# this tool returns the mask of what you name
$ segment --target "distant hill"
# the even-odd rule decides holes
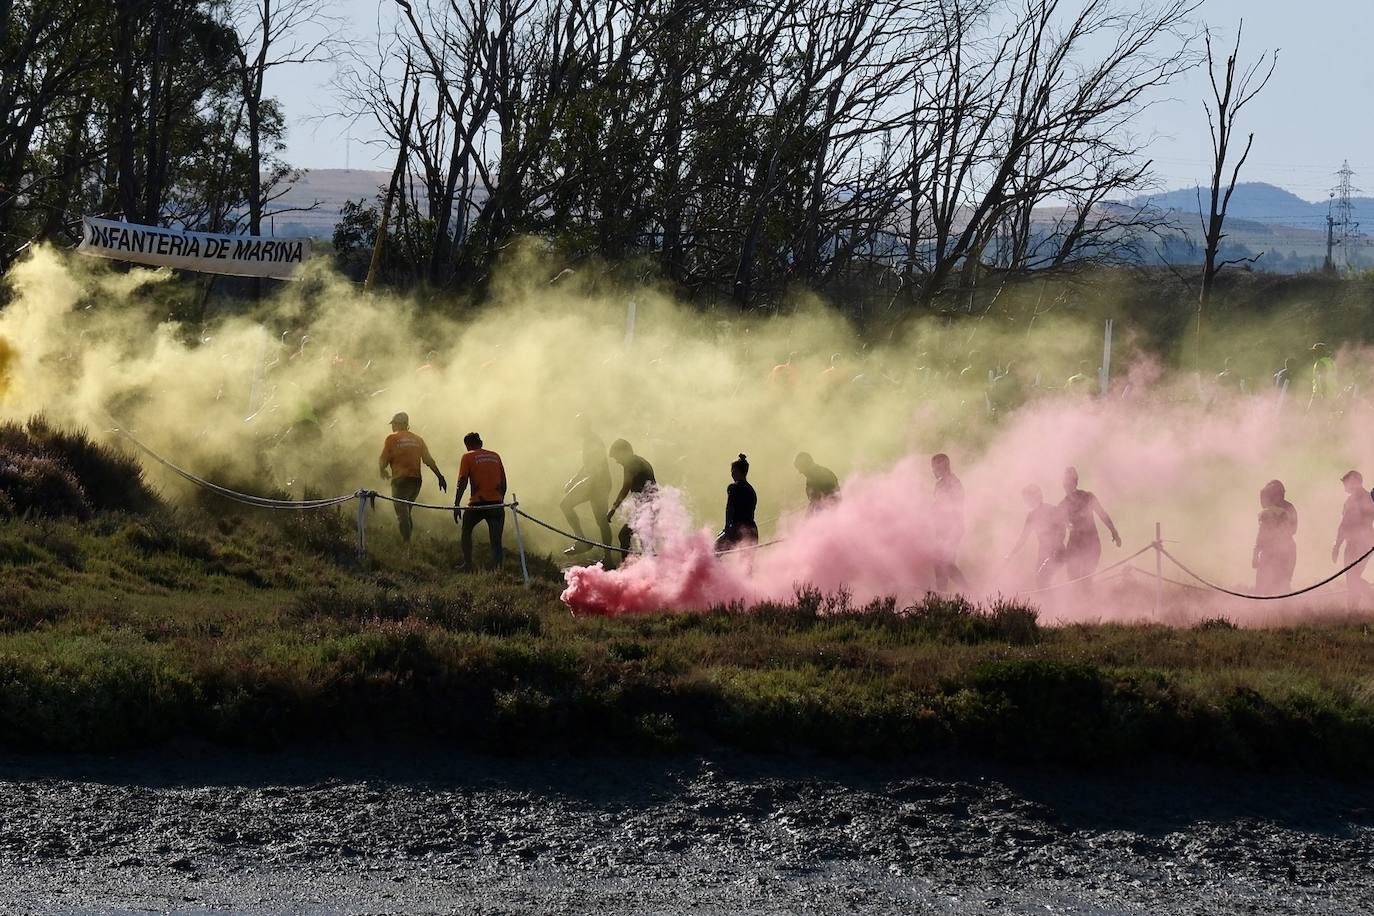
[[[1227,217],[1259,223],[1325,230],[1328,201],[1310,202],[1284,189],[1268,183],[1253,182],[1237,184]],[[1195,222],[1198,211],[1198,197],[1200,192],[1206,206],[1209,189],[1186,188],[1141,197],[1135,202],[1194,216]],[[1374,197],[1354,197],[1351,202],[1356,220],[1374,229]]]
[[[1254,267],[1261,270],[1306,270],[1320,265],[1325,254],[1327,201],[1311,202],[1273,184],[1256,182],[1239,184],[1232,199],[1227,226],[1227,246],[1232,257],[1262,252],[1266,253]],[[295,212],[282,213],[275,218],[273,229],[278,236],[330,239],[344,204],[360,198],[374,204],[391,176],[384,170],[313,169],[307,172],[272,209],[297,208]],[[1138,198],[1132,206],[1147,204],[1173,212],[1176,223],[1189,237],[1171,241],[1167,256],[1185,264],[1198,259],[1197,188],[1184,188]],[[1353,198],[1356,218],[1374,234],[1374,197]],[[1061,213],[1052,207],[1037,215],[1039,221],[1050,222]],[[1374,248],[1362,243],[1360,262],[1374,261]]]
[[[331,238],[344,203],[362,198],[373,203],[390,180],[390,172],[376,170],[312,169],[290,188],[285,195],[270,206],[270,210],[292,209],[296,212],[281,213],[275,217],[273,230],[277,236],[291,237]]]

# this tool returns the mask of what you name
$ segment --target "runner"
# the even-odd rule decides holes
[[[1068,530],[1068,536],[1060,555],[1070,581],[1088,578],[1095,572],[1100,561],[1101,547],[1096,521],[1099,517],[1109,530],[1115,546],[1120,547],[1122,542],[1112,520],[1093,493],[1080,489],[1078,472],[1072,466],[1064,471],[1063,485],[1065,496],[1059,507]],[[1090,587],[1091,581],[1084,581],[1085,587]]]
[[[1319,342],[1312,346],[1311,350],[1314,360],[1311,372],[1312,380],[1312,389],[1309,407],[1318,401],[1336,398],[1338,391],[1337,368],[1329,347],[1325,343]]]
[[[565,493],[560,506],[568,523],[577,538],[586,538],[576,508],[587,503],[597,524],[601,544],[611,544],[611,527],[608,520],[611,480],[605,445],[586,419],[578,417],[581,440],[581,464],[577,472],[565,485]],[[591,550],[592,546],[578,540],[564,550],[564,554],[572,556]]]
[[[932,456],[931,467],[935,480],[932,512],[935,586],[937,592],[944,592],[951,584],[957,589],[967,589],[968,583],[957,563],[958,550],[964,534],[964,492],[962,484],[952,471],[949,457],[942,453]]]
[[[636,454],[628,441],[619,438],[612,445],[609,451],[610,457],[623,467],[623,483],[620,491],[605,517],[608,524],[627,497],[633,494],[640,499],[651,499],[657,484],[653,468],[648,461]],[[618,531],[618,542],[621,549],[627,552],[630,548],[634,532],[627,523]]]
[[[1285,497],[1285,488],[1281,481],[1271,480],[1260,492],[1261,510],[1258,517],[1258,531],[1251,564],[1256,571],[1256,593],[1267,595],[1279,595],[1291,591],[1296,559],[1296,545],[1295,538],[1298,522],[1296,509]]]
[[[407,501],[393,503],[403,541],[409,543],[413,531],[412,508],[408,503],[417,501],[422,487],[422,463],[430,468],[436,477],[441,492],[446,492],[447,484],[423,439],[409,429],[408,413],[398,411],[391,420],[392,433],[386,439],[379,460],[379,471],[382,478],[391,482],[391,492],[394,499]]]
[[[1063,548],[1066,524],[1062,511],[1058,506],[1045,503],[1040,486],[1032,484],[1025,487],[1022,492],[1023,500],[1028,510],[1019,538],[1006,557],[1007,562],[1021,551],[1028,539],[1032,536],[1036,537],[1037,549],[1035,565],[1035,578],[1037,589],[1049,586]]]
[[[794,460],[794,468],[805,477],[805,489],[809,504],[809,509],[814,512],[838,500],[839,482],[833,471],[817,464],[808,452],[800,452]]]
[[[474,570],[472,534],[478,524],[486,521],[490,540],[493,568],[500,569],[503,559],[504,500],[507,490],[507,480],[502,460],[498,454],[483,447],[483,441],[478,433],[470,432],[463,439],[468,451],[462,456],[455,495],[454,519],[461,524],[462,571]],[[465,510],[459,505],[470,482],[472,487],[469,505]]]
[[[724,529],[715,541],[715,551],[721,553],[740,547],[759,543],[759,535],[755,517],[757,502],[757,494],[747,480],[749,465],[746,455],[742,453],[731,465],[732,484],[727,487],[727,500]]]
[[[1374,496],[1365,490],[1362,475],[1357,470],[1350,470],[1341,479],[1347,495],[1331,556],[1332,562],[1337,563],[1343,545],[1345,549],[1343,563],[1347,565],[1353,563],[1374,545]],[[1364,560],[1353,566],[1345,575],[1347,587],[1347,603],[1350,610],[1374,608],[1374,591],[1361,574],[1368,561]]]

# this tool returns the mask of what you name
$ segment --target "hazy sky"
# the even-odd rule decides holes
[[[1356,171],[1355,183],[1374,192],[1374,123],[1367,98],[1370,57],[1374,55],[1374,18],[1371,0],[1205,0],[1201,15],[1210,26],[1230,36],[1241,16],[1245,18],[1245,56],[1280,47],[1279,67],[1269,87],[1246,111],[1243,127],[1256,133],[1255,146],[1242,180],[1270,181],[1311,200],[1324,199],[1344,158]],[[284,101],[290,126],[288,156],[293,164],[309,168],[388,167],[392,155],[364,144],[368,132],[359,130],[350,143],[342,123],[313,123],[309,119],[332,109],[329,84],[333,66],[322,64],[279,71],[270,90]],[[1142,115],[1136,128],[1142,137],[1153,137],[1148,147],[1164,187],[1190,186],[1207,178],[1209,142],[1201,101],[1207,89],[1205,73],[1198,71],[1176,84],[1163,100]],[[335,0],[352,36],[364,47],[373,43],[379,17],[391,19],[391,0]]]

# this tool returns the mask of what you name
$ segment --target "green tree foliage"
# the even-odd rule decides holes
[[[140,223],[232,232],[246,229],[250,190],[259,179],[266,199],[296,175],[282,160],[285,116],[275,99],[258,99],[256,156],[250,140],[241,51],[244,40],[235,26],[232,6],[224,0],[16,0],[0,4],[0,61],[4,72],[0,93],[0,225],[4,240],[0,268],[7,266],[24,243],[33,240],[76,241],[81,214],[102,214]]]

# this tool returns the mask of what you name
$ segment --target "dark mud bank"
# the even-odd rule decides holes
[[[977,913],[1374,913],[1374,786],[1190,771],[1100,778],[977,767],[943,759],[906,768],[753,758],[507,760],[422,754],[316,753],[271,756],[185,752],[117,758],[0,757],[0,911],[11,912],[580,913],[888,912]]]

